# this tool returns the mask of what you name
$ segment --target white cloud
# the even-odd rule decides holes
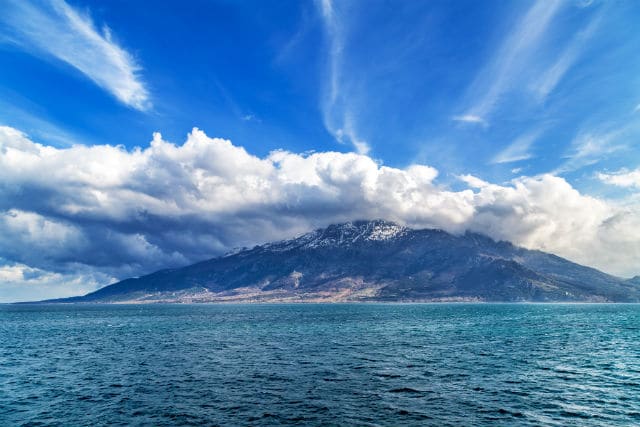
[[[370,147],[368,143],[357,135],[354,126],[354,122],[351,114],[348,110],[344,114],[343,123],[343,127],[336,130],[334,135],[339,142],[343,143],[348,141],[352,143],[357,153],[367,155],[370,151]]]
[[[568,3],[557,0],[546,1],[540,0],[534,2],[492,53],[490,58],[474,79],[467,92],[464,107],[464,114],[453,117],[456,120],[488,126],[495,111],[501,104],[510,105],[508,101],[529,99],[539,105],[546,100],[588,47],[588,43],[595,33],[604,14],[604,6],[597,11],[585,26],[568,40],[563,42],[559,33],[555,31],[552,25],[557,15],[567,8]],[[554,50],[559,43],[564,43],[562,49]],[[528,98],[517,98],[525,94]]]
[[[505,39],[495,53],[492,59],[480,72],[470,89],[469,96],[472,100],[471,105],[461,117],[472,117],[480,119],[468,122],[484,123],[488,122],[489,116],[503,95],[514,87],[528,63],[531,56],[537,52],[540,43],[552,20],[563,4],[558,0],[536,1],[521,19],[514,25],[513,29]]]
[[[456,233],[471,230],[529,247],[547,251],[621,275],[639,274],[637,263],[640,255],[640,209],[631,203],[625,206],[581,194],[562,178],[549,175],[517,178],[507,185],[497,185],[469,175],[460,177],[469,187],[456,192],[436,185],[437,170],[424,164],[400,168],[382,166],[368,156],[352,153],[322,152],[307,154],[275,151],[262,159],[224,139],[212,138],[195,128],[183,145],[174,145],[156,134],[148,147],[128,151],[118,146],[101,145],[57,148],[36,143],[12,128],[0,128],[0,256],[10,262],[70,278],[81,267],[101,277],[128,277],[166,267],[183,265],[220,254],[232,248],[290,237],[317,227],[343,221],[367,218],[384,218],[415,227],[437,227]]]
[[[533,156],[530,151],[532,145],[538,137],[540,132],[534,132],[522,135],[519,137],[511,144],[494,156],[491,162],[495,164],[515,162],[532,158]]]
[[[577,170],[601,162],[606,156],[626,148],[626,145],[618,142],[620,136],[629,130],[628,126],[619,129],[609,130],[580,131],[573,140],[568,153],[565,157],[566,161],[553,172],[558,174]]]
[[[598,173],[598,178],[605,183],[621,187],[635,187],[640,188],[640,168],[630,171],[624,169],[614,173]]]
[[[470,114],[465,114],[467,115],[460,115],[451,117],[454,121],[458,121],[466,123],[479,124],[480,124],[486,127],[488,124],[486,120],[479,116]]]
[[[472,175],[466,174],[468,175],[462,175],[458,177],[460,180],[467,184],[470,188],[479,189],[485,188],[490,186],[491,184],[479,178]]]
[[[89,16],[80,12],[61,0],[51,0],[46,3],[11,0],[4,4],[0,20],[4,23],[12,41],[35,55],[53,57],[74,67],[99,86],[110,93],[123,103],[138,110],[146,110],[151,107],[148,90],[139,77],[140,68],[131,54],[116,43],[113,39],[110,30],[105,26],[102,31],[97,29]]]
[[[560,81],[567,71],[571,68],[582,51],[585,45],[592,36],[600,23],[601,15],[597,15],[584,29],[576,34],[557,59],[552,66],[548,68],[546,72],[541,75],[535,86],[535,90],[539,99],[542,100],[549,95]]]
[[[321,106],[325,128],[339,143],[351,143],[357,152],[361,154],[368,154],[370,150],[370,144],[359,136],[356,126],[352,102],[353,94],[348,92],[344,84],[344,63],[343,54],[345,47],[344,22],[340,20],[332,0],[324,0],[317,2],[323,21],[328,41],[328,66],[325,86]]]

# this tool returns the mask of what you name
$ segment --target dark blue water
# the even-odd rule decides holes
[[[640,425],[640,305],[499,305],[477,304],[439,305],[342,304],[338,305],[201,305],[87,306],[0,306],[0,425],[270,425],[293,424],[322,425],[556,425],[560,426],[617,425]]]

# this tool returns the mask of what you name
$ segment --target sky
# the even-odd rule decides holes
[[[640,274],[640,3],[633,1],[440,1],[324,0],[159,2],[152,7],[144,1],[0,0],[0,302],[35,300],[84,294],[121,279],[219,256],[232,249],[290,237],[336,222],[380,217],[417,228],[440,228],[453,233],[478,232],[532,249],[540,249],[624,278]]]

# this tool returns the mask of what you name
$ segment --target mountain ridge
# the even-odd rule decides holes
[[[635,279],[625,280],[541,251],[524,249],[505,241],[496,241],[484,235],[470,232],[457,236],[438,229],[413,229],[383,220],[361,220],[320,228],[292,239],[273,242],[238,251],[180,268],[161,270],[141,277],[126,279],[83,296],[48,301],[54,302],[306,302],[380,301],[593,302],[640,302],[640,285]]]

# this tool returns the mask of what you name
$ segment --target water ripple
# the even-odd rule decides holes
[[[640,424],[640,351],[640,305],[339,304],[327,305],[0,306],[0,426],[79,425],[244,425],[261,426],[282,425],[447,426],[469,425],[568,426],[635,425]]]

